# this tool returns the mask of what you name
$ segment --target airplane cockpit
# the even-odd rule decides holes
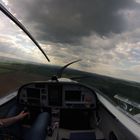
[[[24,121],[25,124],[27,124],[31,125],[35,117],[38,113],[46,111],[50,113],[51,117],[51,121],[49,123],[49,127],[51,128],[51,132],[53,132],[54,125],[57,124],[57,127],[64,132],[64,130],[70,131],[79,130],[92,130],[94,127],[93,123],[96,115],[97,103],[97,98],[95,92],[90,88],[86,86],[76,82],[70,82],[48,81],[46,82],[35,82],[24,85],[19,89],[17,98],[17,102],[20,107],[24,109],[25,107],[30,113],[30,117],[26,118]],[[60,139],[65,139],[65,136],[61,136],[64,137]],[[54,134],[49,134],[52,135]],[[67,137],[69,140],[68,136]]]
[[[62,27],[61,21],[67,21],[67,15],[70,16],[69,11],[71,9],[72,4],[64,6],[64,10],[68,8],[67,13],[59,19],[58,15],[62,13],[61,7],[59,3],[52,4],[47,2],[45,6],[41,5],[48,11],[42,13],[48,15],[43,15],[40,19],[41,11],[36,17],[33,8],[37,8],[31,3],[25,2],[21,5],[20,9],[8,1],[2,0],[2,4],[0,1],[0,15],[1,21],[0,25],[1,33],[0,45],[1,49],[0,56],[0,72],[1,76],[0,87],[0,92],[1,96],[0,101],[0,140],[75,140],[136,140],[140,139],[140,123],[139,102],[134,102],[123,97],[135,97],[137,101],[139,98],[139,83],[137,83],[138,79],[134,74],[135,70],[138,73],[136,69],[131,69],[139,66],[130,62],[137,62],[138,61],[129,61],[124,53],[122,53],[125,49],[119,48],[120,44],[128,47],[135,43],[138,45],[135,38],[132,37],[131,32],[117,32],[115,31],[112,38],[112,30],[107,26],[108,33],[102,38],[101,32],[97,29],[96,31],[93,23],[93,28],[92,28],[82,35],[81,28],[80,28],[71,34],[71,30],[78,25],[84,25],[86,30],[88,24],[90,23],[85,24],[84,19],[87,21],[88,14],[80,14],[84,5],[77,6],[77,0],[74,12],[76,12],[76,21],[77,19],[77,8],[79,8],[78,23],[75,27],[73,17],[69,20],[73,22],[71,27]],[[134,6],[139,3],[134,1],[123,9],[124,6],[116,8],[111,17],[114,21],[115,17],[122,19],[130,19],[124,17],[129,15],[127,13],[131,4],[133,10]],[[28,28],[33,23],[32,29],[37,26],[39,30],[33,30],[35,38],[31,34],[21,22],[26,23],[29,21],[34,21],[34,17],[39,18],[27,26]],[[77,69],[69,69],[64,75],[70,79],[62,78],[64,70],[69,66],[82,60],[84,58],[84,62],[74,67]],[[129,52],[134,60],[138,59],[136,52],[140,52],[131,48]],[[120,52],[125,57],[123,58],[120,69],[114,69],[120,66],[117,62]],[[53,61],[50,65],[46,65],[43,55],[49,63],[51,61],[45,51],[48,51]],[[115,49],[109,51],[105,51],[104,47],[111,46],[113,42]],[[98,18],[97,21],[102,21],[97,14],[100,14],[95,9],[93,17]],[[62,67],[60,66],[67,61],[76,58],[77,60],[68,63]],[[46,26],[54,24],[54,30],[48,30]],[[95,1],[95,6],[97,3],[97,8],[102,9],[102,4]],[[41,25],[38,21],[47,17],[50,19],[47,22],[42,20]],[[25,15],[19,20],[15,17],[22,17],[18,13],[28,14],[30,15]],[[103,62],[107,62],[113,55],[117,59],[112,59],[109,64]],[[107,61],[101,60],[99,59],[102,54]],[[92,9],[94,8],[90,3],[85,5]],[[58,30],[54,31],[60,26],[61,31],[60,36]],[[31,12],[23,12],[27,8],[31,10]],[[74,36],[71,39],[67,33],[65,32],[70,31],[70,36]],[[92,88],[82,84],[81,82],[92,86]],[[41,54],[35,49],[36,47],[40,50]],[[85,78],[89,78],[89,80],[80,80]],[[106,23],[102,30],[106,29]],[[95,51],[98,45],[99,51]],[[54,73],[56,75],[49,80]],[[27,84],[25,83],[30,81],[35,81]],[[105,4],[106,8],[108,9],[108,4]],[[26,5],[30,5],[23,8],[22,6]],[[58,20],[61,24],[56,24]],[[109,45],[105,43],[109,40]],[[99,53],[101,49],[104,53]],[[127,69],[130,63],[130,69]],[[59,52],[55,53],[58,48]],[[137,14],[137,10],[133,14]],[[127,36],[131,38],[129,42],[129,40]],[[102,41],[104,43],[96,43]],[[72,48],[76,46],[76,50]],[[55,20],[55,14],[57,18]],[[46,6],[51,6],[47,8]],[[31,18],[32,20],[27,20]],[[124,72],[125,65],[126,68]]]

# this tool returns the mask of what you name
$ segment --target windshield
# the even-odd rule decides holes
[[[139,74],[140,66],[140,27],[139,29],[140,21],[139,17],[140,11],[140,0],[119,0],[115,1],[111,0],[97,0],[99,1],[90,0],[86,1],[82,0],[58,0],[48,0],[40,2],[39,0],[34,1],[30,0],[21,1],[15,0],[12,1],[8,0],[0,0],[0,3],[4,5],[10,12],[22,22],[40,44],[51,60],[51,63],[49,63],[31,40],[7,17],[0,11],[0,72],[0,85],[1,83],[0,92],[1,96],[9,93],[19,87],[21,84],[35,80],[48,80],[56,71],[57,67],[51,66],[54,65],[61,66],[74,60],[83,59],[70,67],[79,71],[67,71],[63,76],[68,77],[86,75],[90,74],[90,78],[80,79],[79,81],[97,88],[131,114],[139,114],[140,92],[140,72]]]

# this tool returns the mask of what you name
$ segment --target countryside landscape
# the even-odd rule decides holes
[[[22,85],[29,82],[36,81],[48,80],[52,77],[50,76],[56,75],[57,71],[62,67],[57,66],[43,65],[35,63],[30,64],[26,62],[19,62],[5,61],[1,61],[0,64],[0,86],[1,84],[0,91],[0,97],[2,97],[16,90]],[[134,102],[139,103],[140,99],[140,83],[118,79],[101,75],[96,74],[92,73],[89,73],[81,71],[68,68],[64,72],[63,77],[68,78],[72,78],[77,81],[99,90],[106,96],[113,101],[115,102],[113,103],[118,103],[116,99],[114,97],[115,95],[119,95],[128,99]],[[134,109],[132,113],[139,113],[140,111],[139,109]]]

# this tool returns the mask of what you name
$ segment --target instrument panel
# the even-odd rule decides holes
[[[96,96],[93,90],[85,86],[78,83],[72,83],[46,82],[44,83],[39,82],[35,83],[31,83],[23,86],[19,89],[18,94],[18,103],[23,105],[32,106],[45,107],[64,108],[96,108]]]

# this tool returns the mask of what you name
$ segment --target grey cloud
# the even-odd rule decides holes
[[[25,55],[23,51],[20,50],[22,49],[17,48],[13,48],[10,46],[10,42],[8,45],[8,43],[4,43],[0,42],[0,52],[6,55],[9,55],[10,58],[10,55],[14,56],[18,58],[20,58],[22,55],[24,60],[24,56],[26,59],[26,53]],[[23,56],[23,54],[24,54],[24,55]]]
[[[39,40],[47,40],[55,42],[68,43],[74,43],[78,42],[80,38],[84,36],[88,36],[93,32],[94,32],[102,36],[107,34],[111,32],[118,33],[122,32],[125,28],[124,24],[124,19],[118,14],[117,13],[120,9],[129,8],[135,5],[134,1],[132,0],[76,0],[41,0],[43,1],[37,0],[27,0],[21,1],[17,0],[13,0],[11,3],[11,9],[13,6],[13,9],[16,13],[19,18],[23,20],[29,29],[31,28],[31,30]]]
[[[12,57],[22,60],[28,60],[26,61],[31,60],[36,62],[40,62],[39,59],[34,56],[30,55],[36,50],[31,49],[33,50],[29,50],[29,48],[27,52],[27,50],[25,46],[24,46],[25,44],[22,45],[23,41],[21,44],[21,41],[18,45],[18,42],[15,42],[11,40],[11,39],[7,37],[2,37],[4,36],[0,35],[0,57],[1,55],[4,56],[11,58],[11,57],[14,58]]]

